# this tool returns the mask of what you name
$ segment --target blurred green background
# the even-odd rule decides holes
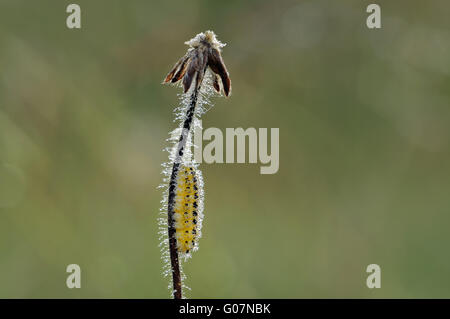
[[[450,3],[446,1],[376,1],[382,7],[382,30],[368,30],[366,7],[372,1],[206,1],[86,1],[48,1],[0,0],[0,298],[169,298],[168,279],[163,277],[157,229],[162,164],[167,158],[165,138],[175,126],[173,112],[180,89],[161,85],[162,79],[187,48],[183,43],[198,33],[212,28],[227,45],[222,52],[233,82],[233,95],[230,99],[214,98],[215,107],[203,116],[203,127],[280,127],[280,171],[274,175],[259,175],[259,164],[202,164],[206,190],[205,217],[200,249],[184,266],[190,298],[411,298],[450,297],[450,27]],[[66,26],[66,6],[73,2],[82,6],[82,30],[69,30]],[[66,288],[66,265],[78,263],[82,270],[82,289]],[[382,289],[366,288],[366,267],[373,262],[382,268]]]

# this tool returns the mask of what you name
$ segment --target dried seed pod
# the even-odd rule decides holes
[[[223,61],[220,51],[225,44],[218,41],[213,31],[205,31],[207,32],[198,34],[192,39],[184,43],[190,46],[186,54],[175,64],[173,68],[165,78],[164,83],[175,83],[182,79],[185,94],[190,88],[195,77],[195,82],[196,90],[202,81],[204,71],[208,68],[216,75],[220,77],[222,84],[224,96],[229,96],[231,89],[231,81],[226,67]],[[213,85],[216,91],[220,92],[220,87],[216,78]]]

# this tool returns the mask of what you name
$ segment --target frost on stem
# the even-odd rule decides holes
[[[188,259],[193,251],[198,250],[198,240],[201,235],[201,228],[203,219],[204,193],[202,174],[192,157],[192,131],[201,125],[199,119],[211,106],[209,98],[217,92],[228,96],[231,91],[231,83],[229,75],[221,56],[221,49],[224,45],[216,39],[214,32],[208,31],[197,35],[185,44],[190,46],[186,54],[175,65],[169,74],[165,77],[164,83],[176,83],[182,80],[183,92],[180,97],[180,106],[175,108],[175,119],[179,124],[177,128],[171,132],[168,142],[172,145],[166,149],[169,154],[169,161],[163,164],[163,182],[160,186],[163,190],[163,198],[161,202],[159,224],[160,246],[164,263],[164,272],[166,276],[172,275],[172,293],[175,298],[182,298],[181,289],[186,288],[183,283],[185,277],[183,273],[179,258]]]
[[[179,157],[179,140],[184,131],[183,126],[187,118],[186,114],[190,104],[190,98],[191,92],[180,94],[180,105],[174,109],[175,119],[179,124],[177,128],[170,132],[167,141],[171,145],[164,150],[168,152],[168,161],[162,165],[163,183],[159,186],[163,191],[163,197],[161,201],[159,224],[159,235],[161,254],[164,265],[163,272],[165,276],[171,277],[172,273],[169,249],[168,224],[168,198],[170,182],[174,164],[179,163],[179,173],[177,173],[176,204],[174,218],[176,229],[177,245],[179,256],[185,260],[192,256],[192,252],[196,251],[200,247],[198,242],[201,235],[201,230],[203,219],[204,197],[204,191],[202,174],[197,163],[193,159],[193,155],[192,150],[194,146],[192,133],[196,127],[201,128],[201,121],[199,121],[199,117],[213,106],[209,99],[215,94],[211,87],[211,78],[210,74],[206,73],[198,96],[197,103],[192,121],[191,129],[187,132],[184,132],[185,145],[183,149],[183,155]],[[188,230],[195,238],[189,239],[180,232]],[[188,221],[188,225],[181,225],[180,221]],[[183,205],[188,204],[187,210],[182,211]],[[180,264],[181,278],[185,278]],[[184,289],[190,289],[181,282]],[[186,240],[188,240],[188,245],[182,245]],[[196,217],[196,224],[194,224],[194,217]],[[190,173],[191,167],[194,173]],[[184,220],[186,211],[188,214]],[[172,283],[168,286],[172,289]],[[194,198],[196,201],[194,207]]]

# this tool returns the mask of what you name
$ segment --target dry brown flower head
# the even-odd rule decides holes
[[[197,34],[194,38],[186,42],[190,47],[185,55],[175,64],[173,68],[165,78],[164,83],[175,83],[182,79],[183,88],[185,94],[190,88],[195,77],[195,88],[198,89],[203,79],[204,74],[208,68],[212,71],[213,79],[213,86],[216,91],[220,93],[221,89],[219,82],[220,77],[224,95],[229,96],[231,89],[231,83],[228,72],[221,56],[221,48],[226,45],[218,41],[213,31],[205,31],[207,32]]]

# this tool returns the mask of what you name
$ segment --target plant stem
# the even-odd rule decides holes
[[[169,246],[171,266],[173,282],[173,295],[174,299],[182,299],[182,281],[179,263],[179,258],[177,248],[177,240],[175,236],[175,222],[173,217],[177,184],[177,177],[180,165],[188,137],[191,128],[201,84],[200,82],[193,91],[190,97],[190,102],[183,125],[182,131],[179,140],[169,184],[168,209],[168,228]]]

